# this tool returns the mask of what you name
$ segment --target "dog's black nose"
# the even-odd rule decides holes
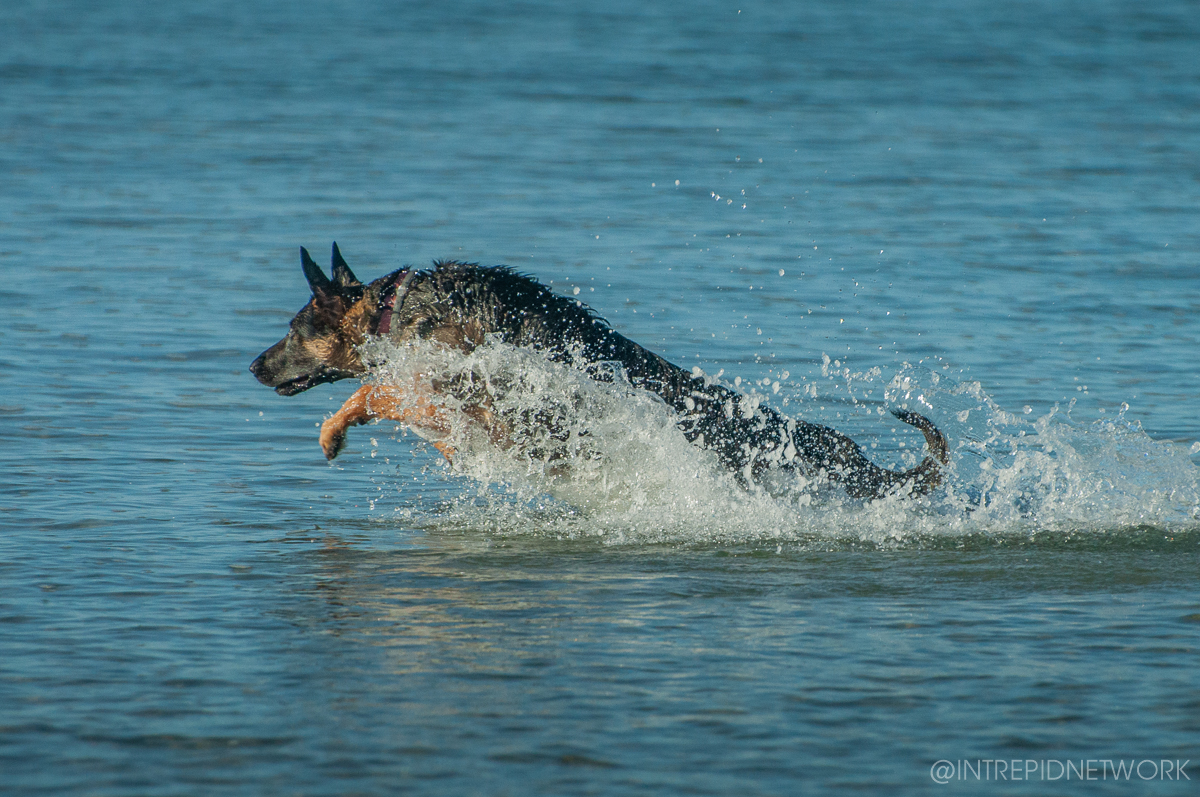
[[[249,370],[254,376],[260,380],[262,379],[262,372],[264,359],[264,355],[260,355],[249,365]]]

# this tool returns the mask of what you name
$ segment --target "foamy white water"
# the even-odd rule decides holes
[[[1038,418],[1014,414],[997,405],[978,382],[961,383],[928,369],[909,366],[889,377],[879,369],[848,375],[845,406],[883,415],[884,403],[862,401],[856,396],[879,392],[889,405],[925,413],[947,434],[952,454],[944,485],[928,497],[895,496],[868,502],[849,499],[836,486],[789,474],[770,474],[749,490],[739,485],[713,454],[690,444],[675,427],[672,411],[655,395],[635,388],[618,376],[613,382],[597,381],[580,369],[549,360],[537,352],[493,341],[466,355],[430,344],[402,347],[379,341],[368,346],[367,359],[382,362],[367,382],[400,386],[470,379],[494,399],[494,413],[515,420],[513,436],[501,446],[487,438],[450,395],[441,398],[455,422],[448,436],[438,436],[457,452],[446,470],[473,488],[425,518],[402,509],[406,521],[486,528],[495,533],[594,536],[613,542],[728,542],[807,540],[815,536],[849,537],[882,542],[936,535],[1070,533],[1081,526],[1112,533],[1139,526],[1177,532],[1200,527],[1200,472],[1183,447],[1153,440],[1125,417],[1079,425],[1057,408]],[[879,447],[878,434],[861,433],[857,442],[876,457],[900,457],[907,468],[918,462],[920,448]],[[798,380],[773,393],[781,398],[817,395],[816,384]],[[407,444],[392,442],[392,456],[403,456]],[[376,510],[387,511],[389,499],[376,499]],[[416,455],[441,459],[431,448]]]

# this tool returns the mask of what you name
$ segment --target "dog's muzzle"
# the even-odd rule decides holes
[[[291,379],[281,380],[268,364],[268,359],[275,349],[266,350],[254,360],[249,367],[250,371],[260,383],[273,388],[279,395],[290,396],[302,392],[318,385],[337,381],[358,375],[340,369],[321,366],[312,372],[299,375]]]

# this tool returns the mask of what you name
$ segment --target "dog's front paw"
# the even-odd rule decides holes
[[[327,421],[322,426],[319,441],[326,459],[331,461],[336,458],[344,446],[345,442],[345,429]]]

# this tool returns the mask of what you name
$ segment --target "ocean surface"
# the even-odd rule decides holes
[[[704,795],[963,792],[1194,795],[1200,767],[1200,14],[1193,2],[513,2],[9,2],[0,7],[0,794],[22,795]],[[530,406],[571,390],[595,448],[566,473],[481,444],[448,464],[423,440],[391,423],[357,428],[332,466],[320,455],[316,428],[359,384],[345,381],[283,399],[246,371],[308,299],[297,247],[326,263],[333,240],[362,279],[441,258],[510,265],[591,306],[621,332],[680,365],[698,369],[793,416],[842,429],[889,468],[916,462],[923,440],[885,411],[909,403],[944,429],[953,452],[946,485],[927,498],[863,503],[796,484],[746,491],[679,434],[661,403],[498,344],[476,352],[474,365],[530,385]],[[396,350],[386,366],[394,377],[438,352]]]

